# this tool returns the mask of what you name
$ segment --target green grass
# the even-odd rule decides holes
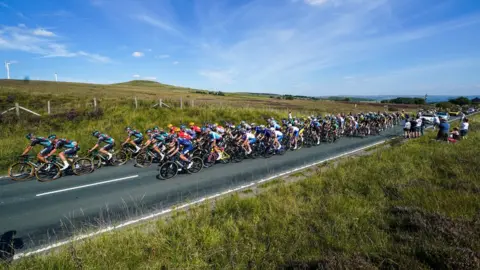
[[[47,255],[34,256],[15,262],[9,269],[252,269],[275,269],[287,267],[339,269],[343,268],[428,269],[480,269],[480,179],[478,175],[480,140],[479,121],[473,123],[469,138],[456,144],[449,144],[431,141],[433,134],[370,155],[348,160],[336,167],[326,170],[303,181],[288,185],[277,185],[255,197],[245,198],[235,195],[218,201],[213,211],[208,204],[190,209],[185,216],[168,222],[161,220],[148,222],[149,230],[136,227],[106,234],[74,244]]]

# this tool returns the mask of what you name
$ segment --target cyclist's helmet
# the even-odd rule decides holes
[[[288,124],[288,128],[291,128],[292,126],[292,124]]]
[[[186,128],[186,126],[185,125],[181,125],[180,128],[180,130],[184,131]]]
[[[177,129],[176,127],[174,131],[176,132],[180,132],[180,128],[177,127]]]
[[[54,134],[52,134],[48,136],[49,141],[50,140],[53,140],[57,138],[58,137]]]
[[[167,126],[168,128],[172,128],[174,126],[172,124],[168,124]]]
[[[29,133],[25,136],[26,138],[26,139],[30,140],[35,136],[31,133]]]
[[[152,133],[152,130],[151,129],[147,129],[146,132],[148,134]]]
[[[275,128],[273,127],[270,128],[271,131],[275,131]]]
[[[93,131],[92,134],[92,136],[97,137],[101,134],[100,133],[99,131]]]
[[[196,124],[194,122],[190,122],[189,125],[190,126],[194,126]]]
[[[131,127],[127,126],[125,129],[125,131],[130,131],[131,129]]]

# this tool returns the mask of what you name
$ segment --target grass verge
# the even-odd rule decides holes
[[[467,140],[454,144],[441,143],[431,140],[433,134],[370,155],[349,160],[334,168],[321,171],[305,180],[289,185],[280,183],[255,197],[241,198],[239,194],[217,201],[214,210],[208,205],[191,208],[186,214],[168,221],[160,220],[149,222],[149,231],[138,227],[105,234],[70,246],[49,254],[26,258],[11,264],[10,269],[221,269],[229,268],[244,269],[307,268],[389,268],[412,269],[479,269],[480,262],[480,179],[478,175],[480,140],[478,117]]]

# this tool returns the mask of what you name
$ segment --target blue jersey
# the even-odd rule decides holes
[[[269,129],[265,129],[264,132],[264,136],[268,138],[273,137],[274,134],[273,131],[272,131]]]
[[[130,130],[128,134],[129,134],[130,137],[133,136],[137,138],[143,138],[143,134],[142,133],[135,130]]]
[[[107,144],[112,144],[114,143],[114,139],[109,136],[106,134],[101,134],[99,138],[98,139],[98,144],[102,142],[105,142]]]
[[[219,134],[215,132],[210,132],[209,137],[210,135],[210,139],[214,140],[218,140],[222,138],[223,137]]]
[[[55,148],[59,149],[63,147],[69,149],[77,147],[77,145],[78,145],[76,141],[64,139],[58,139],[56,143]]]
[[[183,138],[179,138],[177,139],[180,146],[181,145],[187,147],[192,145],[192,142],[190,140]]]
[[[31,142],[31,146],[35,146],[35,145],[39,144],[45,147],[48,147],[52,145],[52,142],[46,138],[41,137],[37,137],[32,141]]]

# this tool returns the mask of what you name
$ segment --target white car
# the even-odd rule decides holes
[[[435,120],[436,115],[434,114],[424,114],[420,117],[428,124],[432,124],[436,121]]]
[[[439,118],[442,118],[448,121],[450,117],[448,113],[446,112],[438,112],[437,115]]]

